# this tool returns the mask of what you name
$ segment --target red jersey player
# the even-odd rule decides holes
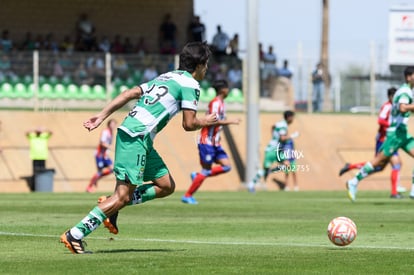
[[[388,100],[381,106],[378,118],[379,129],[376,137],[376,141],[375,154],[377,154],[383,143],[386,137],[386,131],[390,124],[391,119],[392,99],[396,91],[396,88],[392,87],[387,90]],[[390,160],[392,166],[391,177],[391,198],[402,198],[398,191],[403,191],[403,188],[398,186],[400,169],[401,169],[401,160],[398,154],[398,151],[396,151]],[[365,162],[360,163],[346,163],[344,167],[340,170],[339,174],[340,176],[350,170],[355,169],[359,169],[364,166]],[[384,167],[375,167],[375,172],[381,171]]]
[[[228,156],[220,144],[220,132],[222,125],[239,124],[240,119],[234,119],[230,120],[225,118],[225,109],[224,100],[227,96],[229,92],[229,87],[226,80],[217,80],[212,85],[215,90],[217,95],[208,105],[208,114],[216,113],[219,121],[217,125],[205,127],[202,127],[198,142],[198,146],[200,161],[202,168],[200,172],[195,172],[191,173],[192,184],[191,185],[181,200],[183,203],[192,204],[197,204],[198,202],[194,199],[193,195],[198,189],[206,178],[224,173],[229,172],[231,168]],[[220,164],[213,167],[213,163]]]
[[[109,148],[112,144],[113,132],[115,131],[117,124],[116,120],[110,119],[107,124],[107,128],[102,131],[99,144],[96,150],[95,157],[97,167],[97,171],[91,179],[86,189],[87,192],[93,192],[97,184],[98,180],[107,175],[111,174],[113,171],[113,164],[111,159],[108,154]]]

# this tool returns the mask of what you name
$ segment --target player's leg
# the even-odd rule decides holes
[[[396,152],[390,159],[391,169],[392,167],[391,174],[391,198],[402,198],[402,195],[399,194],[398,189],[399,182],[400,176],[401,163],[400,158],[398,155],[398,152]]]
[[[96,155],[95,158],[97,168],[97,172],[92,176],[86,189],[86,192],[94,192],[95,187],[97,184],[98,179],[99,179],[102,172],[102,170],[104,167],[104,161],[103,157]]]
[[[212,167],[210,176],[215,176],[220,174],[229,172],[231,170],[231,166],[230,161],[227,154],[224,149],[220,146],[215,146],[215,163],[219,164]]]
[[[250,182],[249,181],[247,186],[250,193],[255,191],[255,186],[259,180],[263,177],[265,182],[266,182],[268,176],[272,165],[276,160],[276,155],[274,151],[270,150],[265,150],[263,164],[262,169],[258,169],[257,173],[256,174]]]

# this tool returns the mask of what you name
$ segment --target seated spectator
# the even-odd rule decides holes
[[[128,74],[128,71],[129,67],[127,62],[123,56],[121,55],[116,55],[114,58],[113,63],[112,65],[116,75],[120,77],[121,78],[126,78]]]
[[[226,55],[226,51],[230,40],[227,34],[223,32],[220,25],[218,25],[217,28],[217,33],[214,35],[212,43],[213,52],[218,56]]]
[[[44,39],[42,34],[38,34],[36,37],[34,44],[34,48],[37,50],[44,50]]]
[[[107,36],[103,36],[102,39],[99,44],[98,47],[99,50],[105,53],[110,52],[111,48],[111,44]]]
[[[53,33],[48,33],[44,42],[44,49],[50,51],[54,51],[52,52],[57,53],[59,51],[59,47],[58,43],[54,38],[54,37]]]
[[[232,66],[228,72],[228,76],[227,76],[229,83],[229,88],[237,88],[241,89],[242,85],[242,71],[239,66],[235,65],[233,66]]]
[[[59,64],[61,65],[63,70],[68,72],[73,70],[75,66],[73,62],[73,58],[71,58],[70,54],[67,52],[63,52],[60,58],[59,59]]]
[[[88,58],[86,64],[87,69],[89,74],[93,77],[94,81],[94,83],[104,83],[105,79],[105,63],[102,54],[96,53],[95,54]]]
[[[74,72],[74,78],[75,82],[79,85],[85,84],[88,85],[92,85],[93,83],[93,78],[89,75],[87,70],[86,69],[85,64],[82,60],[78,65]]]
[[[134,46],[133,46],[129,37],[125,37],[123,44],[122,45],[124,54],[125,53],[133,53],[134,51]]]
[[[118,33],[118,35],[115,35],[114,41],[111,44],[111,53],[124,53],[124,49],[122,44],[121,41],[121,37]]]
[[[94,46],[96,46],[96,39],[95,35],[96,29],[94,25],[89,19],[87,14],[86,13],[82,13],[79,17],[77,23],[76,22],[77,38],[77,50],[84,51],[91,51]]]
[[[144,70],[142,81],[142,82],[146,82],[151,80],[158,76],[158,73],[154,65],[152,65],[148,67]]]
[[[134,49],[134,53],[135,52],[142,56],[148,53],[148,49],[146,44],[145,39],[144,37],[140,36],[138,39],[137,43]]]
[[[176,40],[177,28],[175,24],[172,20],[171,14],[167,13],[164,17],[164,19],[159,29],[160,35],[160,53],[163,54],[175,54],[177,45],[176,44]]]
[[[72,40],[70,35],[65,35],[65,36],[61,44],[60,45],[60,50],[69,54],[72,54],[75,48],[75,46]]]
[[[284,60],[283,65],[283,67],[278,70],[278,75],[284,77],[291,79],[292,75],[292,71],[289,69],[288,60]]]
[[[2,35],[0,39],[0,50],[4,53],[8,53],[12,51],[13,47],[13,42],[9,36],[9,31],[7,30],[3,30]]]
[[[30,32],[26,32],[25,37],[22,42],[20,46],[20,50],[26,50],[33,51],[35,48],[35,42],[32,37],[32,33]]]
[[[0,73],[2,76],[6,76],[11,78],[16,77],[16,75],[12,70],[12,64],[10,59],[8,55],[4,54],[3,54],[0,60]]]
[[[58,57],[57,56],[54,58],[53,67],[53,76],[59,77],[63,77],[64,73],[63,67],[62,66]]]

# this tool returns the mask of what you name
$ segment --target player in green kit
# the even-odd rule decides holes
[[[200,93],[199,81],[205,77],[210,51],[206,43],[192,42],[186,45],[180,54],[179,66],[177,70],[160,75],[155,79],[123,92],[111,102],[99,113],[84,122],[84,127],[90,131],[96,128],[114,112],[133,99],[139,99],[135,105],[118,129],[116,139],[114,169],[116,180],[116,186],[113,194],[100,202],[98,206],[94,207],[78,224],[62,234],[60,240],[72,253],[81,254],[90,252],[84,250],[83,239],[110,217],[116,217],[119,210],[128,204],[141,203],[157,198],[165,197],[173,193],[175,188],[175,183],[162,159],[153,147],[153,141],[155,137],[179,111],[183,110],[182,125],[186,131],[194,131],[206,126],[215,125],[218,120],[217,114],[213,113],[197,119],[197,106]],[[142,184],[150,180],[151,184]],[[112,220],[112,225],[116,226]]]
[[[298,136],[298,132],[293,133],[290,135],[288,135],[288,125],[292,123],[294,119],[295,113],[289,110],[283,113],[284,119],[276,123],[272,128],[272,137],[265,149],[263,165],[263,168],[258,170],[254,178],[249,182],[247,187],[250,192],[254,192],[257,181],[262,177],[266,180],[271,171],[276,171],[283,170],[282,166],[286,167],[290,164],[287,159],[283,153],[284,149],[284,143],[290,139],[296,138]],[[286,184],[278,180],[274,180],[277,185],[283,190]],[[280,163],[280,165],[275,168],[271,169],[274,163]]]
[[[391,115],[391,123],[387,131],[387,135],[385,141],[381,147],[379,152],[372,161],[368,161],[351,180],[347,181],[346,186],[348,190],[348,196],[351,201],[355,201],[356,199],[357,188],[360,181],[375,171],[375,167],[384,167],[389,161],[392,155],[400,148],[414,158],[414,139],[408,132],[407,126],[410,115],[414,110],[413,98],[414,76],[414,66],[410,66],[405,68],[404,72],[405,82],[397,91],[393,97]],[[414,197],[414,181],[410,196],[410,197]]]

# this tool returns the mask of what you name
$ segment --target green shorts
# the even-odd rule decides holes
[[[132,137],[120,129],[117,131],[115,151],[114,172],[117,179],[123,181],[128,181],[134,185],[140,185],[147,181],[151,181],[161,177],[169,173],[168,169],[162,159],[153,147],[153,142],[151,139],[149,134],[142,136]]]
[[[266,150],[265,153],[263,165],[264,168],[269,168],[276,162],[280,163],[284,162],[285,158],[283,152],[277,152],[274,150]]]
[[[397,130],[394,132],[388,132],[385,140],[380,149],[384,154],[385,156],[390,157],[400,148],[407,152],[411,151],[414,147],[414,138],[405,130]]]

